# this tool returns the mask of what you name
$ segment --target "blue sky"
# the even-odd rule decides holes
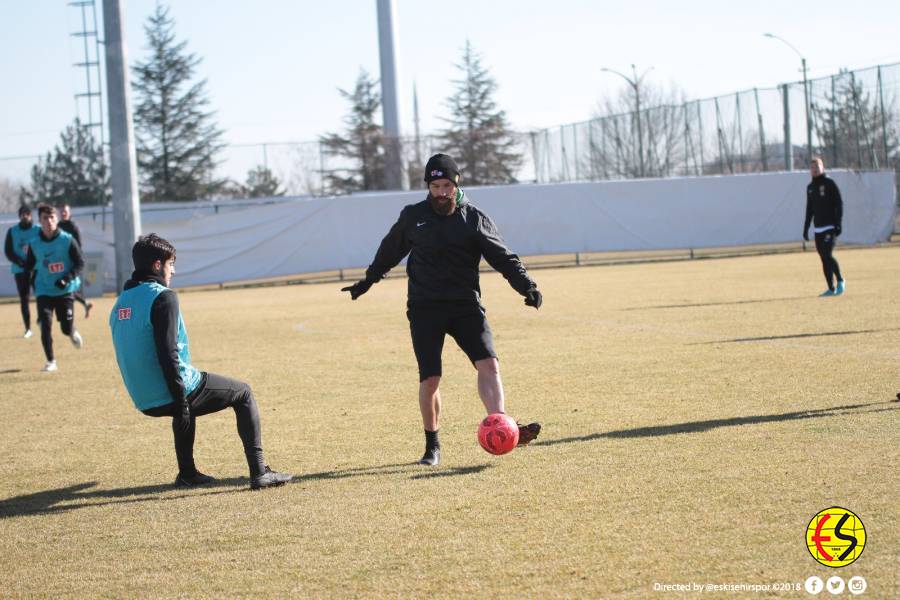
[[[412,83],[417,83],[423,131],[442,128],[443,99],[451,95],[463,44],[469,39],[500,86],[496,98],[516,129],[530,129],[589,119],[602,96],[618,93],[623,81],[599,70],[604,66],[626,72],[632,62],[641,70],[653,67],[648,78],[662,85],[677,84],[693,99],[799,79],[799,59],[787,46],[762,36],[768,30],[788,40],[808,57],[811,77],[828,75],[842,67],[853,68],[900,61],[897,25],[900,21],[900,1],[786,3],[764,0],[742,3],[703,0],[608,2],[581,0],[457,0],[449,3],[397,0],[397,25],[404,130],[412,131]],[[341,128],[346,106],[335,88],[351,88],[361,67],[378,77],[378,55],[375,0],[172,0],[169,4],[178,35],[202,60],[198,74],[208,79],[209,96],[228,143],[239,144],[273,141],[305,141]],[[5,59],[0,62],[0,157],[42,154],[54,146],[61,130],[77,115],[74,94],[83,90],[83,72],[71,65],[82,59],[80,42],[69,35],[80,27],[80,13],[64,0],[0,0],[0,45]],[[124,0],[130,63],[145,56],[143,25],[156,0]],[[0,177],[22,178],[29,162],[0,160]]]

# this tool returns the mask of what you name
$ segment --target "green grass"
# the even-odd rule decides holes
[[[533,272],[546,298],[540,312],[526,307],[500,276],[488,273],[481,279],[511,415],[545,424],[539,442],[500,458],[481,451],[474,434],[483,411],[475,390],[475,372],[450,339],[444,348],[443,464],[434,470],[413,465],[424,447],[416,398],[417,376],[404,309],[406,280],[387,279],[354,303],[333,284],[183,293],[181,300],[197,367],[250,382],[260,405],[266,458],[274,468],[296,473],[296,483],[258,493],[247,492],[246,466],[230,412],[203,417],[197,426],[197,466],[220,479],[216,486],[187,491],[170,487],[175,471],[169,420],[146,418],[132,408],[115,366],[106,319],[113,299],[100,299],[93,318],[76,322],[87,344],[79,353],[55,329],[59,373],[43,375],[40,339],[22,340],[17,304],[0,304],[0,398],[6,433],[0,442],[0,597],[215,597],[226,595],[281,597],[419,597],[432,596],[649,597],[655,583],[799,583],[811,575],[866,576],[869,598],[895,598],[900,555],[898,449],[900,322],[900,248],[837,251],[849,285],[842,298],[818,299],[823,283],[817,256],[807,253],[684,262],[538,270]],[[805,528],[812,515],[835,504],[860,514],[869,532],[866,549],[856,564],[835,571],[817,564],[805,549]],[[804,591],[760,595],[805,597]]]

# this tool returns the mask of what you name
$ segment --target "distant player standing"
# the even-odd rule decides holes
[[[84,265],[82,254],[79,246],[72,236],[58,228],[58,216],[55,207],[43,204],[38,207],[40,226],[40,233],[29,247],[26,259],[26,270],[35,269],[35,292],[41,330],[41,339],[47,362],[42,370],[46,372],[52,372],[57,370],[53,347],[52,326],[54,312],[64,335],[69,336],[76,349],[82,349],[83,339],[74,326],[74,293],[80,284],[79,275]]]
[[[826,297],[841,295],[845,290],[845,284],[837,260],[832,256],[837,237],[842,233],[842,224],[843,205],[839,188],[833,180],[825,175],[825,168],[821,158],[815,156],[810,164],[812,180],[807,187],[807,203],[803,234],[804,240],[809,241],[808,231],[812,221],[814,227],[816,248],[821,260],[828,288],[821,296]]]
[[[71,220],[71,207],[67,204],[63,204],[60,208],[60,219],[58,227],[62,230],[72,235],[83,252],[83,245],[80,230],[73,220]],[[84,306],[86,319],[90,317],[90,312],[93,307],[93,303],[86,300],[83,289],[83,280],[81,285],[76,291],[74,295],[75,300]]]
[[[441,357],[445,336],[451,335],[473,364],[477,372],[478,392],[488,414],[504,413],[504,395],[491,331],[482,306],[479,279],[479,263],[482,257],[506,278],[510,285],[525,298],[525,304],[537,309],[541,306],[542,296],[518,257],[508,250],[499,232],[490,217],[469,202],[465,194],[458,186],[460,174],[456,163],[448,155],[438,154],[430,158],[425,168],[428,197],[419,203],[406,206],[382,242],[363,280],[343,289],[355,300],[381,279],[408,254],[408,315],[413,346],[419,369],[419,405],[425,431],[426,450],[419,464],[436,465],[440,463],[439,420],[441,401],[439,384],[442,373]],[[540,424],[534,423],[520,427],[519,445],[524,445],[536,438],[540,431]]]
[[[21,206],[18,211],[20,222],[9,229],[5,238],[4,251],[6,258],[10,261],[20,301],[21,314],[25,328],[23,338],[32,338],[30,304],[31,271],[26,269],[27,249],[39,235],[40,227],[34,224],[31,209],[26,206]]]
[[[188,338],[176,293],[168,287],[175,272],[176,249],[166,240],[152,233],[138,239],[132,250],[134,271],[112,309],[109,320],[117,362],[125,385],[136,408],[150,417],[172,417],[175,450],[179,471],[174,483],[179,486],[195,486],[211,483],[213,478],[198,471],[194,463],[193,450],[197,417],[232,408],[235,413],[238,431],[249,467],[251,489],[258,489],[281,485],[292,479],[292,475],[272,471],[265,463],[261,443],[261,431],[257,404],[249,386],[245,383],[216,374],[199,371],[192,365]]]

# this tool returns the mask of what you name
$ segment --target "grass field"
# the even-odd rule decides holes
[[[545,428],[538,442],[503,457],[488,456],[476,443],[475,430],[483,411],[475,390],[475,372],[450,340],[444,351],[443,464],[434,470],[414,465],[424,447],[416,399],[417,376],[404,310],[406,280],[387,279],[354,303],[333,284],[183,293],[181,300],[197,367],[249,381],[260,404],[267,462],[296,474],[296,482],[279,489],[251,492],[232,413],[219,413],[198,421],[196,456],[200,469],[220,479],[215,486],[190,491],[171,487],[175,472],[169,420],[146,418],[132,408],[116,369],[106,318],[113,298],[100,299],[93,318],[76,322],[87,343],[77,352],[56,329],[58,373],[42,374],[40,339],[22,340],[17,304],[0,304],[0,402],[4,415],[0,488],[0,597],[216,597],[226,595],[277,597],[658,597],[691,594],[654,591],[655,584],[801,584],[809,575],[867,578],[866,598],[897,597],[900,554],[898,459],[900,328],[900,247],[837,251],[849,291],[838,299],[816,298],[824,286],[816,253],[646,264],[533,271],[546,299],[540,312],[526,307],[500,276],[486,273],[481,283],[500,358],[509,412],[523,421],[540,420]],[[805,530],[814,514],[836,504],[859,514],[868,530],[865,551],[857,562],[840,570],[818,565],[806,550]],[[730,597],[808,596],[805,590],[717,593]]]

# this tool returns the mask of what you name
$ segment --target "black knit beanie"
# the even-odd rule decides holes
[[[427,184],[439,179],[448,179],[458,186],[460,175],[458,167],[454,160],[449,156],[445,154],[435,154],[426,163],[424,180]]]

